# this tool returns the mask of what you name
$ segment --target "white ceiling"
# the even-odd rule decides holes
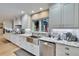
[[[13,19],[14,17],[20,15],[22,10],[26,12],[24,13],[31,14],[31,12],[32,10],[36,12],[39,11],[40,8],[46,9],[50,6],[49,5],[48,3],[0,3],[0,21],[3,20]]]

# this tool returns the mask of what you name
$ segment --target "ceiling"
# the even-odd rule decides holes
[[[3,20],[7,20],[12,19],[16,16],[20,15],[21,13],[21,11],[23,11],[27,14],[31,14],[32,12],[32,10],[36,12],[38,12],[40,8],[46,9],[50,6],[49,5],[48,3],[0,3],[0,21]]]

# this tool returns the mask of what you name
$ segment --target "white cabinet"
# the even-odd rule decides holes
[[[8,39],[15,44],[20,45],[19,42],[20,42],[19,39],[18,34],[11,34],[10,37],[12,38]]]
[[[75,47],[73,47],[69,46],[69,55],[72,56],[79,56],[79,50],[78,52],[79,48]]]
[[[60,5],[55,5],[57,6],[52,6],[49,10],[49,26],[53,28],[54,27],[62,27],[62,21],[61,23],[62,19],[62,12],[61,14],[62,10],[60,9],[62,9]]]
[[[78,21],[79,17],[78,18],[79,14],[79,4],[77,3],[75,3],[75,7],[74,10],[75,8],[74,20],[74,27],[79,27],[79,19]]]
[[[65,45],[60,44],[56,44],[56,56],[65,56]]]
[[[55,27],[60,28],[61,27],[66,28],[70,28],[73,27],[71,28],[78,27],[79,27],[79,20],[78,22],[79,16],[78,18],[79,12],[79,4],[77,2],[76,4],[74,3],[70,4],[72,3],[67,3],[69,4],[56,4],[51,6],[49,10],[49,25],[50,29]]]
[[[31,21],[30,16],[26,14],[26,16],[25,14],[22,18],[22,29],[30,28],[31,26],[31,22],[30,24]]]
[[[79,50],[78,52],[79,48],[75,47],[69,46],[62,44],[56,44],[56,56],[79,56]]]
[[[62,18],[63,18],[62,22],[65,28],[66,27],[74,27],[74,21],[75,19],[74,18],[75,14],[74,16],[75,12],[75,5],[73,4],[67,4],[63,6],[63,10],[62,14],[63,12]]]
[[[39,52],[39,46],[37,45],[32,46],[35,47],[33,49],[33,53],[38,56],[40,55]]]

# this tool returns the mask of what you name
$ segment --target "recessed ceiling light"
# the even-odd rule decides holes
[[[40,8],[40,10],[43,10],[43,8]]]
[[[22,14],[26,13],[22,10],[21,13]]]
[[[34,13],[34,11],[31,12]]]

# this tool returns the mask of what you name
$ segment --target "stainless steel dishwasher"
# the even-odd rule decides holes
[[[42,41],[41,39],[40,44],[40,56],[55,56],[56,55],[55,52],[55,43],[48,42],[46,41]]]

